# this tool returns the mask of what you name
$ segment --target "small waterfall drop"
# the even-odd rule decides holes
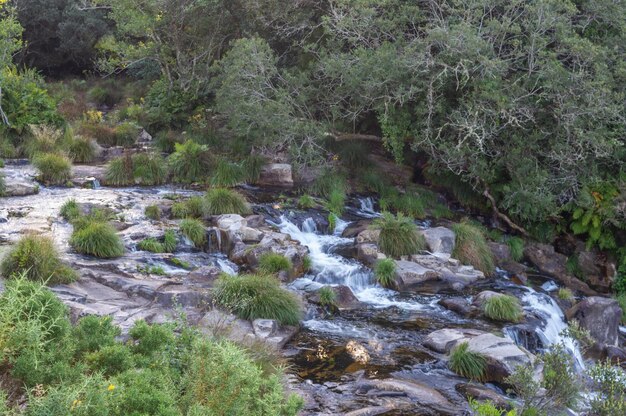
[[[365,218],[375,218],[380,217],[380,213],[376,212],[373,199],[370,196],[365,198],[359,198],[359,203],[360,207],[357,214]]]

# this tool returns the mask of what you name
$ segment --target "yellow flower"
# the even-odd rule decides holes
[[[79,400],[74,400],[70,409],[71,410],[73,410],[83,402]]]
[[[113,391],[116,387],[112,384],[110,384],[107,389],[109,391]]]

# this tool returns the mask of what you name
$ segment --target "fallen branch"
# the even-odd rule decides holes
[[[377,141],[382,141],[381,137],[374,135],[355,133],[346,133],[332,132],[326,134],[338,141],[356,140]]]
[[[483,194],[490,202],[492,206],[493,211],[496,216],[502,220],[512,229],[527,237],[529,236],[528,232],[522,227],[516,224],[506,215],[498,210],[495,199],[489,192],[489,188],[485,186],[485,190]]]

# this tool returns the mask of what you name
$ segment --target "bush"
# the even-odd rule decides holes
[[[559,299],[567,301],[571,301],[574,300],[574,295],[572,291],[568,288],[559,288],[557,295]]]
[[[55,185],[64,184],[71,179],[72,167],[71,161],[65,155],[50,153],[45,153],[41,154],[37,154],[33,160],[33,164],[40,172],[39,179],[45,183]]]
[[[474,413],[472,413],[476,416],[517,416],[516,410],[512,410],[508,411],[498,408],[490,401],[486,401],[480,402],[470,399],[469,401],[470,407]],[[526,416],[533,416],[528,414],[523,415]]]
[[[109,345],[90,353],[85,356],[85,360],[91,370],[101,372],[106,376],[110,376],[118,374],[131,369],[134,365],[134,358],[131,351],[126,345],[116,344]]]
[[[31,158],[40,153],[55,153],[60,150],[61,140],[60,140],[63,135],[62,130],[53,126],[45,125],[30,125],[29,128],[30,136],[25,142],[22,150],[24,154]]]
[[[184,391],[183,406],[188,416],[215,415],[273,415],[296,416],[302,405],[302,400],[294,394],[285,399],[283,388],[277,375],[265,375],[260,367],[240,348],[231,342],[200,340],[194,344],[191,361],[183,378]]]
[[[328,286],[323,286],[325,287],[320,288],[318,292],[319,296],[319,301],[320,305],[327,307],[336,307],[337,296],[336,292],[332,288]]]
[[[155,136],[154,144],[158,150],[164,153],[174,153],[176,144],[181,144],[184,140],[180,133],[172,130],[167,130],[165,131],[158,132]]]
[[[482,306],[483,312],[489,319],[506,322],[519,322],[523,316],[523,312],[518,299],[516,297],[509,295],[496,295],[498,296],[493,296],[486,299]]]
[[[74,139],[73,139],[69,145],[69,155],[74,163],[89,163],[95,160],[96,154],[96,150],[95,145],[92,139],[79,137]]]
[[[115,229],[110,225],[106,223],[97,221],[91,221],[77,229],[76,227],[70,239],[70,244],[77,252],[101,258],[114,258],[122,256],[126,252],[123,244]]]
[[[238,192],[223,188],[214,188],[207,191],[205,198],[205,214],[210,215],[235,214],[244,215],[249,214],[251,211],[245,198],[240,194]]]
[[[391,259],[383,259],[377,262],[375,270],[375,275],[376,279],[380,285],[384,287],[391,288],[395,286],[395,278],[396,266],[395,262]]]
[[[172,230],[167,230],[164,234],[163,241],[162,246],[163,244],[163,250],[167,253],[173,253],[176,249],[178,241],[177,240],[176,233]]]
[[[487,359],[482,354],[475,352],[469,350],[469,345],[466,341],[459,344],[451,350],[449,365],[450,369],[461,376],[473,380],[480,381],[484,379],[486,372]]]
[[[215,187],[225,187],[223,188],[233,187],[244,181],[244,177],[245,175],[242,167],[237,164],[223,160],[219,160],[211,178],[211,185]]]
[[[395,217],[389,213],[383,213],[382,217],[374,220],[374,226],[380,229],[379,246],[382,252],[389,256],[396,258],[405,255],[414,254],[421,250],[425,249],[426,245],[424,237],[417,232],[417,228],[411,219],[400,213]]]
[[[338,216],[342,214],[345,208],[345,202],[347,197],[345,193],[338,189],[336,189],[331,192],[329,196],[326,204],[326,208],[332,213]]]
[[[304,209],[304,210],[313,208],[316,204],[315,205],[315,200],[309,195],[303,195],[299,197],[297,204],[300,209]]]
[[[142,240],[138,245],[139,250],[148,251],[154,253],[162,253],[165,251],[162,243],[157,240],[154,238],[149,238]]]
[[[61,206],[60,213],[61,217],[68,221],[72,221],[81,215],[80,209],[77,202],[73,199],[69,199]]]
[[[112,145],[128,147],[134,145],[139,135],[140,131],[139,127],[133,123],[128,122],[124,122],[116,126],[114,130],[115,143]]]
[[[160,155],[152,153],[142,153],[132,156],[132,171],[134,183],[149,186],[162,184],[166,182],[168,175],[167,165],[164,160]]]
[[[290,260],[281,254],[270,252],[265,252],[259,259],[259,270],[264,273],[270,274],[277,273],[281,271],[288,271],[292,268],[292,264]]]
[[[591,414],[601,416],[610,416],[626,414],[626,374],[622,368],[613,365],[608,361],[595,364],[592,368],[587,371],[595,386],[596,390],[599,394],[591,399]]]
[[[133,161],[129,154],[112,160],[108,164],[105,177],[106,183],[115,186],[127,186],[134,183]]]
[[[284,325],[298,325],[301,315],[298,301],[294,294],[280,287],[279,281],[274,277],[258,275],[233,276],[222,274],[216,283],[215,296],[216,302],[230,310],[241,318],[250,320],[259,319],[275,319]]]
[[[31,280],[49,284],[70,283],[76,280],[78,276],[74,271],[60,262],[59,255],[51,238],[40,236],[30,235],[21,238],[16,245],[9,252],[3,261],[1,266],[2,274],[7,277],[22,275]]]
[[[142,368],[129,370],[114,377],[110,384],[115,387],[111,392],[110,400],[115,404],[111,408],[110,416],[145,415],[176,416],[180,415],[176,405],[177,391],[172,381],[164,372],[157,369]]]
[[[205,180],[213,165],[213,158],[211,152],[207,146],[204,146],[189,140],[182,144],[175,143],[175,152],[169,156],[169,162],[170,170],[175,181],[182,183],[202,182]]]
[[[492,253],[482,232],[479,228],[466,222],[462,222],[451,226],[456,235],[455,247],[452,256],[465,264],[469,264],[481,271],[488,276],[492,275],[495,271],[495,266]]]
[[[160,220],[161,216],[161,212],[160,208],[156,205],[150,205],[145,208],[144,212],[147,218],[154,220]]]
[[[121,329],[113,324],[112,317],[108,316],[101,316],[89,315],[80,319],[77,324],[73,329],[72,334],[76,347],[76,355],[79,357],[87,353],[98,351],[102,348],[114,345],[116,342],[116,337],[121,334]]]
[[[185,205],[188,216],[195,218],[203,218],[204,214],[205,207],[204,206],[205,202],[203,198],[199,196],[195,196],[190,198],[185,201]]]
[[[206,230],[204,224],[200,221],[196,219],[188,218],[182,220],[180,224],[180,229],[183,235],[187,237],[196,247],[201,247],[205,245],[207,240],[206,235]]]
[[[261,173],[262,168],[266,161],[264,157],[257,155],[252,154],[245,158],[242,164],[243,174],[243,178],[247,183],[254,184],[259,180]]]
[[[80,134],[86,137],[95,139],[98,144],[108,147],[115,146],[117,142],[116,134],[116,130],[112,127],[107,125],[100,122],[90,121],[83,121],[80,126],[79,130]]]
[[[506,241],[511,253],[511,257],[514,261],[518,262],[522,260],[524,255],[524,247],[525,243],[523,239],[518,237],[511,237]]]

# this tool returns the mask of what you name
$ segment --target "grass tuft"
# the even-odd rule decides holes
[[[453,225],[452,228],[456,235],[455,247],[452,256],[465,264],[469,264],[481,271],[487,276],[491,276],[495,271],[495,266],[492,252],[488,245],[484,235],[480,228],[467,222],[462,222]]]
[[[151,205],[146,207],[144,212],[147,218],[154,220],[160,220],[161,216],[161,212],[160,208],[156,205]]]
[[[69,147],[69,155],[74,163],[88,163],[93,162],[96,156],[96,149],[95,144],[92,139],[88,138],[77,137],[70,142]]]
[[[159,185],[166,182],[168,175],[168,171],[166,162],[159,154],[151,153],[140,153],[142,154],[137,154],[132,157],[132,168],[133,182],[141,185],[150,186]]]
[[[259,260],[259,269],[261,272],[269,274],[278,273],[281,271],[288,271],[292,268],[292,264],[290,260],[281,254],[271,252],[267,252],[262,254]]]
[[[327,286],[324,286],[318,290],[319,297],[319,301],[320,305],[327,307],[335,307],[337,302],[337,295],[335,291],[331,287]]]
[[[559,288],[558,292],[557,293],[558,298],[565,301],[570,301],[574,300],[574,295],[571,289],[567,288]]]
[[[155,238],[148,238],[139,242],[138,247],[140,250],[147,251],[154,253],[163,253],[165,250],[162,243],[160,242]]]
[[[170,155],[168,160],[171,172],[175,181],[181,183],[204,182],[213,165],[213,157],[208,147],[197,143],[193,141],[189,140],[182,144],[176,143],[174,153]]]
[[[204,199],[204,211],[206,215],[211,215],[234,214],[245,215],[251,212],[250,208],[246,200],[242,195],[235,191],[223,188],[215,188],[208,191],[207,192]]]
[[[108,164],[105,178],[107,184],[118,186],[126,186],[134,183],[133,166],[132,159],[129,154],[112,160]]]
[[[211,185],[215,187],[229,188],[237,185],[244,181],[245,174],[243,169],[240,165],[220,159],[217,164],[211,180]]]
[[[81,215],[80,209],[77,202],[73,199],[68,199],[61,207],[60,212],[60,216],[66,220],[71,222],[77,218]]]
[[[315,205],[315,200],[309,195],[304,195],[300,196],[297,202],[297,206],[301,209],[305,209],[304,210],[313,208],[316,204]]]
[[[519,237],[510,237],[506,242],[509,247],[512,260],[518,262],[522,260],[524,255],[524,247],[525,243],[523,239]]]
[[[180,229],[182,234],[188,238],[193,243],[195,247],[200,248],[204,246],[207,240],[206,235],[206,230],[204,224],[199,220],[191,218],[187,218],[182,220],[180,224]]]
[[[227,308],[241,318],[250,320],[259,319],[274,319],[285,325],[298,325],[301,315],[299,303],[294,294],[280,287],[280,283],[274,276],[252,275],[233,276],[222,274],[217,280],[215,292],[215,299],[217,303]]]
[[[425,249],[426,245],[424,237],[417,232],[417,228],[411,219],[400,213],[396,216],[386,212],[379,218],[375,220],[374,226],[380,229],[379,247],[384,254],[396,258],[405,255],[414,254],[421,250]]]
[[[395,262],[391,259],[382,259],[376,264],[375,271],[375,275],[376,279],[381,286],[385,287],[390,288],[394,287],[395,283],[395,278],[396,266]]]
[[[61,154],[51,153],[36,154],[33,160],[33,164],[40,172],[39,179],[45,183],[55,185],[59,185],[67,183],[71,179],[72,167],[71,162],[67,156]]]
[[[175,252],[177,245],[177,238],[176,233],[172,230],[167,230],[164,235],[163,240],[163,247],[164,251],[168,253],[172,253]]]
[[[468,342],[462,342],[451,351],[449,365],[450,369],[459,375],[473,380],[480,381],[485,378],[487,361],[485,357],[481,354],[476,352],[470,351]]]
[[[91,220],[79,227],[75,226],[74,231],[70,239],[70,244],[77,252],[101,258],[116,258],[122,256],[125,251],[124,245],[116,231],[112,226],[104,222],[95,220]]]
[[[507,322],[519,322],[523,316],[523,312],[518,299],[516,297],[509,295],[498,295],[486,299],[482,306],[483,312],[486,317],[493,320]]]

